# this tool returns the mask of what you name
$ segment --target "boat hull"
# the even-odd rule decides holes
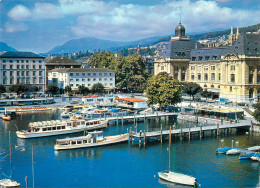
[[[197,184],[196,178],[186,175],[178,173],[173,172],[167,173],[169,172],[158,172],[158,174],[159,178],[160,178],[167,181],[174,183],[183,185],[196,186]]]
[[[98,129],[105,128],[107,127],[107,123],[101,123],[103,124],[92,125],[84,126],[73,129],[58,130],[54,131],[38,132],[24,132],[18,131],[16,132],[17,136],[17,137],[25,139],[29,138],[33,138],[44,137],[60,135],[67,134],[75,133],[84,131],[89,130],[93,130]]]
[[[76,149],[92,147],[97,147],[106,145],[110,145],[119,143],[126,142],[129,140],[129,134],[123,134],[125,135],[110,136],[110,138],[113,137],[115,138],[109,139],[109,137],[106,137],[108,141],[101,142],[97,143],[78,144],[77,146],[77,144],[73,145],[55,145],[54,148],[56,150],[63,150]]]

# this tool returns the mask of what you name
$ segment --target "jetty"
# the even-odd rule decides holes
[[[119,122],[123,124],[124,122],[129,123],[127,122],[132,122],[136,123],[137,122],[144,121],[157,118],[165,118],[175,116],[177,117],[180,114],[176,112],[154,112],[156,113],[152,113],[136,114],[128,116],[120,115],[116,115],[112,117],[106,117],[105,113],[102,118],[101,114],[100,116],[100,120],[107,120],[108,122],[108,124],[119,124]]]
[[[251,122],[248,120],[240,120],[239,122],[235,123],[231,122],[229,123],[212,125],[204,126],[201,125],[196,127],[192,127],[175,129],[175,126],[173,126],[173,131],[172,129],[171,134],[174,137],[179,137],[181,141],[185,136],[191,139],[191,138],[193,134],[199,135],[200,139],[201,138],[208,132],[212,135],[216,135],[217,136],[221,134],[221,131],[223,134],[227,134],[231,133],[233,128],[240,129],[249,129],[251,126]],[[163,130],[161,124],[161,129],[158,131],[154,131],[148,132],[141,130],[139,132],[135,132],[130,129],[130,141],[139,140],[139,143],[143,142],[145,144],[146,139],[153,138],[151,139],[158,138],[162,141],[164,136],[169,136],[170,132],[169,130]]]

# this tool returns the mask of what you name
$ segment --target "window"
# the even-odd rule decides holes
[[[17,76],[20,76],[20,72],[18,70],[17,72]]]
[[[79,80],[80,79],[76,79],[77,83]]]
[[[219,73],[219,80],[221,80],[221,73]]]
[[[24,65],[23,66],[22,64],[21,69],[24,69]]]
[[[102,81],[102,78],[99,78],[99,81]]]
[[[99,73],[99,76],[102,76],[102,73]]]
[[[33,71],[33,76],[36,76],[36,71]]]
[[[217,58],[217,56],[212,56],[212,60],[216,60]]]
[[[249,66],[249,71],[252,72],[254,71],[254,67],[253,66]]]
[[[174,79],[176,79],[177,81],[178,77],[178,73],[175,73],[174,75]]]
[[[91,76],[91,73],[88,73],[88,76]]]
[[[235,70],[235,65],[231,65],[230,69],[231,67],[231,70]]]
[[[195,61],[196,59],[196,57],[192,57],[192,61]]]
[[[203,57],[201,56],[199,56],[199,61],[202,61]]]
[[[207,56],[206,55],[205,60],[209,60],[209,56]]]
[[[76,84],[76,86],[79,86],[79,84]]]
[[[211,66],[211,70],[215,70],[215,66]]]
[[[3,60],[3,63],[6,63],[6,60]]]
[[[201,66],[198,66],[197,69],[199,71],[201,71]]]
[[[57,73],[53,73],[53,77],[57,77]]]
[[[164,71],[164,66],[161,66],[161,71]]]
[[[79,76],[79,73],[76,73],[76,76]]]
[[[202,80],[201,79],[201,73],[198,73],[198,81]]]
[[[86,79],[82,79],[83,83],[85,80]]]
[[[96,73],[93,73],[93,76],[96,76]]]
[[[207,81],[208,81],[208,74],[206,73],[204,73],[204,80]]]
[[[70,84],[71,87],[73,87],[73,84]]]
[[[40,63],[43,61],[39,60],[39,64]]]
[[[75,80],[71,79],[70,78],[70,82],[73,82]]]
[[[92,84],[88,84],[88,87],[92,86],[90,85]]]
[[[13,76],[13,71],[10,71],[10,76]]]
[[[112,76],[112,73],[110,73],[110,76]]]
[[[37,66],[33,65],[33,69],[37,68],[35,67]]]
[[[35,63],[35,60],[33,60],[33,63]]]
[[[39,69],[42,69],[42,65],[39,65]],[[29,66],[28,65],[28,67],[29,67]]]
[[[39,76],[42,76],[42,71],[39,71]]]
[[[88,81],[90,81],[90,78],[88,78]]]
[[[28,59],[27,61],[26,59],[26,63],[29,63]]]
[[[21,60],[22,63],[24,63],[24,60]]]
[[[186,71],[186,67],[182,67],[182,71]]]
[[[230,86],[230,92],[232,92],[232,86]]]
[[[82,76],[85,76],[85,73],[82,73]]]
[[[10,65],[10,69],[13,69],[13,65]]]
[[[232,74],[230,75],[231,83],[233,83],[235,82],[235,74]]]
[[[194,80],[195,78],[194,74],[191,74],[191,80]]]
[[[104,76],[107,76],[107,73],[104,73]]]
[[[3,69],[6,69],[6,65],[3,65]]]
[[[22,71],[21,74],[21,76],[24,76],[24,71]]]
[[[204,71],[208,71],[208,67],[204,67]]]
[[[20,69],[20,65],[15,66],[18,68],[16,69]]]
[[[215,73],[211,73],[211,81],[215,81]]]
[[[110,82],[110,86],[113,86],[112,82],[111,84]]]
[[[191,70],[195,70],[195,66],[191,66]]]
[[[26,76],[29,76],[29,71],[26,71]]]
[[[178,66],[174,66],[174,70],[177,71],[179,70],[179,67]]]
[[[70,76],[73,76],[73,73],[70,73]]]
[[[110,81],[114,80],[112,79],[114,78],[110,78]]]
[[[93,81],[96,81],[96,78],[93,78]]]
[[[104,78],[105,82],[107,79],[108,78]]]
[[[29,65],[26,65],[26,69],[29,69]]]
[[[253,74],[249,74],[249,84],[252,84],[253,82]]]
[[[181,76],[181,81],[185,81],[185,73],[182,73]]]
[[[10,60],[8,61],[11,63],[14,61]]]

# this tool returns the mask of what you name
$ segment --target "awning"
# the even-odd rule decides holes
[[[206,88],[207,90],[215,93],[220,93],[220,89],[214,88]]]
[[[79,91],[79,89],[77,88],[73,88],[72,91]]]

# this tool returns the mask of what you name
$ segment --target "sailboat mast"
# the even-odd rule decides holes
[[[171,126],[170,126],[169,139],[169,172],[170,170],[170,163],[171,165],[170,160],[171,146]]]
[[[34,188],[34,162],[33,149],[33,145],[32,147],[32,170],[33,184],[33,188]]]
[[[12,179],[12,159],[11,148],[11,144],[10,131],[9,132],[9,142],[10,156],[10,179]]]

